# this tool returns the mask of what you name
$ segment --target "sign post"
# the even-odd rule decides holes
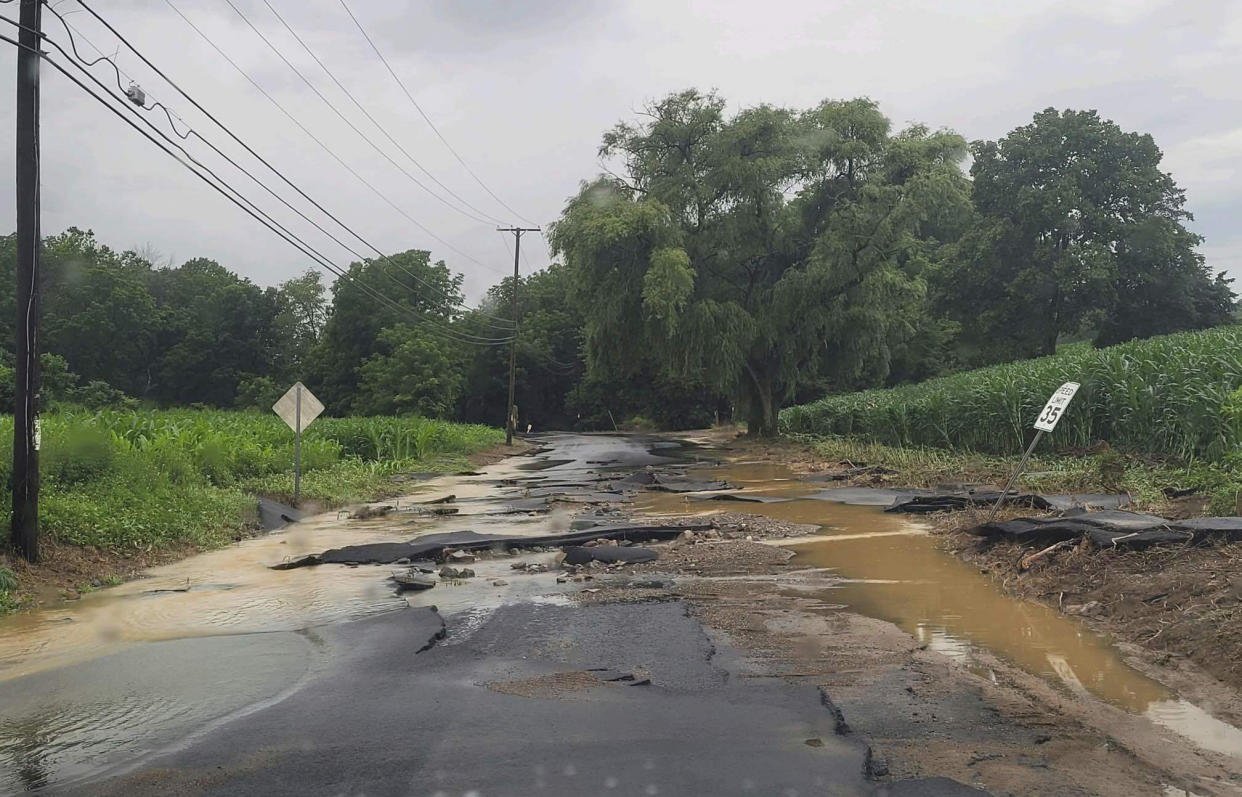
[[[299,380],[272,407],[273,411],[280,416],[295,433],[295,467],[293,501],[294,506],[298,505],[300,498],[301,464],[301,443],[302,431],[314,421],[326,408]]]
[[[1034,424],[1036,433],[1007,482],[1000,496],[992,509],[987,522],[991,523],[1004,500],[1022,471],[1043,434],[1052,432],[1080,386],[1077,382],[1067,382],[1057,389],[1047,402]]]

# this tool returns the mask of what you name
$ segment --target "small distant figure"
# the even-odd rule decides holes
[[[526,430],[526,432],[529,436],[533,427],[532,423],[528,423]]]

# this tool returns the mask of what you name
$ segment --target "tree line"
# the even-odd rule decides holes
[[[592,310],[583,329],[588,363],[614,377],[652,367],[701,382],[743,407],[751,432],[773,433],[780,408],[791,400],[928,377],[954,369],[1053,353],[1059,341],[1087,336],[1098,345],[1229,322],[1235,298],[1224,275],[1212,274],[1195,248],[1201,239],[1186,228],[1185,194],[1160,167],[1161,153],[1149,135],[1123,131],[1094,111],[1046,110],[998,141],[967,142],[955,132],[914,125],[897,131],[871,100],[826,101],[808,110],[761,105],[728,115],[723,97],[690,89],[650,104],[636,122],[622,122],[604,135],[599,155],[614,168],[582,186],[554,227],[551,240],[570,271],[573,297]],[[970,155],[969,178],[961,168]]]
[[[1197,251],[1183,192],[1160,167],[1161,153],[1150,136],[1122,130],[1093,111],[1044,111],[1000,140],[968,143],[955,132],[912,125],[898,131],[870,100],[827,101],[806,110],[762,105],[730,113],[719,95],[690,90],[668,96],[604,133],[599,153],[608,171],[582,184],[548,234],[558,262],[518,280],[522,329],[517,348],[519,417],[539,428],[608,428],[625,422],[686,429],[741,414],[755,433],[773,433],[780,407],[833,392],[914,381],[960,369],[1051,353],[1061,341],[1088,339],[1099,345],[1228,323],[1235,307],[1229,279],[1211,272]],[[502,425],[507,391],[508,347],[468,344],[500,336],[495,317],[508,317],[513,278],[493,285],[476,310],[463,310],[462,277],[421,249],[355,263],[329,288],[316,271],[264,288],[205,257],[159,266],[139,252],[111,250],[88,231],[73,228],[43,241],[44,399],[96,406],[137,402],[265,409],[297,378],[305,382],[335,414],[419,414]],[[12,369],[14,236],[0,238],[0,371]],[[11,379],[0,374],[0,403],[12,404]],[[375,302],[379,290],[396,306]]]

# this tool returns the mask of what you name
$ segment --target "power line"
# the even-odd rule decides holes
[[[503,223],[499,219],[474,205],[456,193],[427,169],[396,140],[389,132],[359,101],[342,83],[268,0],[262,0],[264,4],[282,25],[334,83],[382,134],[423,173],[451,196],[476,213],[496,223]]]
[[[500,198],[470,167],[446,139],[397,74],[344,0],[339,0],[342,6],[362,35],[413,106],[444,145],[466,171],[494,200],[520,220],[530,224],[531,222],[523,217]]]
[[[299,238],[270,218],[251,203],[210,169],[199,164],[197,169],[118,110],[47,54],[35,49],[41,57],[89,95],[187,169],[282,239],[333,274],[356,283],[369,296],[399,312],[407,314],[417,323],[427,323],[428,319],[417,316],[413,311],[394,302],[352,274],[342,270]],[[476,345],[506,345],[510,339],[497,339],[491,342],[479,343],[454,337],[454,333],[444,329],[433,329],[455,342]],[[0,40],[30,50],[14,40],[0,34]],[[54,41],[44,36],[43,40],[49,42],[68,57],[67,53]],[[156,132],[175,146],[186,151],[156,128]],[[20,24],[6,17],[0,19],[21,28]],[[85,67],[78,65],[79,69],[85,72]],[[89,72],[85,73],[99,83]],[[109,94],[120,102],[126,102]]]
[[[212,142],[188,126],[186,134],[181,134],[174,128],[173,132],[184,140],[188,139],[191,135],[204,143],[226,161],[249,178],[284,205],[325,235],[342,247],[361,260],[367,260],[367,258],[339,239],[282,197],[256,176],[220,149]],[[69,37],[70,44],[77,61],[89,66],[102,60],[107,62],[116,71],[118,89],[121,89],[120,78],[120,68],[106,56],[91,62],[81,56],[77,49],[74,33],[65,20],[57,14]],[[383,272],[385,277],[399,287],[405,290],[411,290],[410,286],[404,285],[387,272]],[[395,265],[407,274],[421,280],[414,274],[380,253],[384,260]],[[176,146],[202,168],[206,168],[181,146]],[[61,46],[51,39],[46,39],[68,58],[70,57]],[[90,73],[83,70],[91,79],[111,94],[111,92]],[[144,123],[163,136],[161,131],[144,118]],[[169,112],[167,108],[158,103],[153,103],[152,108],[159,104],[168,116]],[[149,107],[142,104],[141,109],[149,111]],[[98,47],[91,43],[92,47],[98,52],[100,52]],[[54,9],[50,9],[54,14],[58,13]],[[505,331],[509,331],[509,327],[504,327]],[[121,99],[112,94],[114,98]]]
[[[388,205],[419,229],[446,248],[481,267],[502,273],[496,266],[488,265],[456,247],[433,232],[403,209],[360,174],[291,113],[226,53],[195,23],[188,17],[170,0],[164,0],[167,5],[219,55],[287,118],[357,180]],[[82,0],[78,0],[79,4],[101,22],[123,43],[170,85],[215,123],[225,129],[222,123],[203,108],[166,75],[156,67],[108,23],[97,14]],[[238,141],[253,155],[258,156],[242,142]]]
[[[177,131],[174,126],[172,131],[184,140],[187,139],[192,135],[204,143],[233,166],[244,174],[287,207],[331,239],[361,260],[368,260],[365,257],[333,235],[297,208],[292,205],[249,171],[235,161],[225,153],[219,149],[216,145],[192,129],[188,129],[186,133],[182,134]],[[115,63],[105,56],[92,62],[88,61],[77,51],[76,42],[73,31],[63,18],[59,19],[65,27],[70,40],[70,44],[77,59],[89,66],[101,60],[107,61],[117,74],[117,79],[118,89],[121,88],[119,76],[121,70]],[[395,285],[405,290],[410,290],[410,287],[403,284],[397,280],[390,274],[383,272],[384,276]],[[389,260],[382,252],[380,256],[385,260],[397,266],[399,269],[421,281],[421,278],[404,268],[394,261]],[[144,105],[140,106],[144,110],[150,110],[157,105],[163,109],[167,117],[170,112],[166,107],[159,103],[155,103],[149,107]],[[183,148],[179,145],[175,145],[200,167],[206,168]],[[68,58],[69,56],[59,44],[48,38],[49,42],[59,50]],[[91,73],[85,72],[91,79],[107,91],[109,90],[97,81]],[[143,119],[145,123],[162,136],[164,134],[152,125],[147,120]],[[102,55],[102,51],[88,40],[92,47]],[[509,327],[505,327],[503,331],[509,331]],[[121,98],[111,95],[116,99],[120,100]],[[469,337],[477,337],[470,334]],[[477,339],[484,340],[482,337]],[[126,104],[127,109],[130,106]],[[54,9],[52,13],[56,13]]]
[[[232,0],[224,0],[230,7],[279,59],[295,73],[301,81],[351,129],[394,167],[423,190],[446,206],[474,221],[486,224],[488,220],[456,206],[432,190],[398,163],[352,122],[327,98],[323,94],[249,19],[235,4]]]
[[[100,22],[144,63],[217,126],[291,188],[350,235],[383,258],[387,259],[383,252],[325,208],[244,141],[226,125],[199,103],[133,45],[123,35],[85,3],[79,0],[79,4]],[[227,60],[280,110],[356,177],[381,198],[432,237],[476,263],[482,264],[448,244],[403,211],[377,189],[358,174],[290,114],[225,54],[216,47],[218,53]],[[397,268],[439,295],[451,304],[462,306],[439,288],[394,262]],[[169,0],[165,1],[197,32],[214,47],[214,43],[173,5]],[[500,323],[492,325],[508,329],[512,326],[508,320],[484,312],[483,315]],[[110,57],[103,57],[118,73],[119,69]],[[195,136],[212,147],[202,136],[191,130]],[[72,45],[74,35],[70,31],[69,35]],[[62,17],[62,24],[68,25]],[[462,310],[471,310],[463,306]]]

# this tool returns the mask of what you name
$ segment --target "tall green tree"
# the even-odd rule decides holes
[[[581,349],[583,318],[580,308],[570,301],[568,272],[563,265],[553,264],[546,268],[519,278],[521,325],[516,354],[516,395],[520,425],[531,424],[538,429],[571,428],[573,420],[566,409],[566,398],[585,370]],[[472,347],[465,367],[466,385],[459,404],[459,416],[476,422],[504,425],[507,400],[509,351],[507,346]],[[490,314],[508,317],[514,279],[510,277],[490,288],[481,308]],[[488,336],[486,318],[476,313],[463,318],[465,328],[480,337]]]
[[[1227,279],[1211,274],[1195,250],[1201,239],[1186,229],[1185,194],[1160,167],[1161,153],[1150,135],[1124,131],[1095,112],[1047,109],[1000,140],[973,143],[973,195],[978,220],[962,240],[956,262],[942,273],[943,293],[967,334],[992,360],[1053,354],[1059,337],[1097,329],[1098,344],[1224,323],[1233,300]]]
[[[308,367],[310,385],[332,414],[346,414],[370,402],[371,398],[360,400],[361,366],[376,354],[391,355],[391,346],[402,344],[392,340],[382,344],[379,336],[383,330],[402,324],[414,325],[430,335],[455,323],[461,314],[461,275],[452,274],[443,261],[431,263],[429,251],[411,250],[349,265],[347,278],[338,279],[332,286],[332,306]],[[397,308],[377,300],[367,288],[386,296]]]
[[[273,329],[277,308],[275,289],[262,289],[216,262],[205,258],[194,258],[175,268],[162,268],[151,273],[151,291],[160,308],[159,357],[155,365],[155,383],[146,394],[163,403],[179,404],[202,403],[217,406],[234,406],[239,383],[254,377],[273,373],[278,345]]]
[[[592,372],[622,378],[635,376],[651,361],[669,374],[699,378],[745,405],[751,434],[774,434],[781,405],[806,383],[821,379],[838,388],[884,380],[895,345],[913,335],[911,320],[926,292],[920,275],[927,264],[926,227],[950,207],[967,203],[967,188],[959,167],[966,145],[956,134],[914,126],[898,134],[870,100],[828,101],[806,112],[760,105],[726,117],[723,99],[689,89],[649,106],[640,122],[620,124],[605,135],[600,155],[616,164],[613,175],[588,183],[567,205],[550,238],[570,270],[575,299],[586,316],[586,347]]]
[[[150,384],[150,364],[156,355],[155,346],[159,320],[156,304],[147,286],[150,264],[132,252],[118,253],[99,243],[92,232],[73,228],[44,240],[41,266],[43,281],[43,348],[64,358],[70,370],[88,381],[103,381],[131,395],[141,395]]]
[[[276,294],[277,309],[273,322],[278,347],[276,357],[279,374],[287,380],[297,380],[301,378],[326,323],[328,314],[328,305],[326,299],[326,290],[318,270],[309,270],[300,276],[281,283]]]
[[[451,418],[463,388],[460,345],[429,333],[426,329],[403,324],[382,329],[377,336],[377,351],[358,367],[358,392],[351,406],[354,413],[363,415],[418,414],[428,417]]]

